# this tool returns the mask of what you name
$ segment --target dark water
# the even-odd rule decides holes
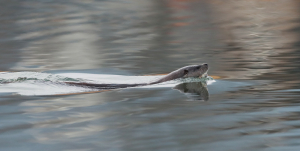
[[[205,63],[209,64],[209,73],[216,81],[207,85],[208,101],[204,101],[206,91],[200,82],[190,85],[183,83],[175,88],[170,87],[132,88],[94,93],[61,96],[55,95],[34,95],[48,92],[44,85],[35,81],[30,83],[16,81],[10,85],[0,84],[0,150],[26,151],[39,150],[89,151],[100,150],[122,151],[161,150],[183,151],[190,150],[228,151],[237,150],[259,150],[268,151],[299,150],[300,144],[300,94],[300,2],[295,0],[253,0],[249,1],[195,0],[81,0],[15,0],[7,1],[1,0],[0,5],[0,71],[21,71],[44,72],[34,76],[40,77],[59,74],[70,75],[74,73],[91,76],[112,75],[130,76],[166,73],[187,65]],[[85,91],[51,84],[51,91],[72,92]],[[28,76],[18,72],[11,75],[13,79]],[[191,92],[186,88],[195,88]]]

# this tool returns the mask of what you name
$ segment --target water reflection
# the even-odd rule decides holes
[[[287,31],[290,29],[300,25],[293,21],[298,17],[299,11],[298,7],[299,5],[299,1],[273,1],[267,2],[255,0],[253,1],[224,2],[218,1],[218,4],[213,4],[212,3],[215,27],[219,30],[222,42],[224,42],[227,46],[226,50],[222,50],[222,60],[224,69],[222,69],[222,75],[226,74],[229,78],[238,79],[257,78],[261,79],[262,77],[266,78],[271,73],[283,73],[288,68],[289,64],[285,59],[287,57],[293,57],[284,55],[286,53],[295,51],[289,46],[294,42],[299,41],[298,33]],[[230,73],[234,70],[234,74]]]
[[[98,69],[106,73],[103,68],[120,70],[118,74],[139,75],[157,73],[167,73],[178,67],[205,62],[211,65],[209,75],[216,75],[229,80],[219,80],[209,87],[210,94],[203,83],[185,83],[174,87],[185,94],[169,88],[141,89],[123,89],[102,93],[78,95],[63,97],[24,97],[9,93],[1,94],[0,102],[0,134],[1,150],[43,150],[46,146],[50,150],[199,150],[223,151],[228,150],[299,150],[299,144],[299,62],[299,26],[299,0],[271,0],[267,1],[255,0],[224,1],[220,0],[150,0],[146,1],[132,0],[96,1],[69,0],[63,1],[15,0],[2,2],[0,6],[0,29],[0,70],[32,70],[39,71],[60,70],[64,72],[71,69],[81,73],[83,69]],[[186,93],[192,93],[195,98],[209,101],[183,101],[192,96]],[[248,79],[250,84],[241,86],[237,79]],[[221,90],[221,94],[215,92]]]
[[[184,93],[188,93],[193,94],[195,95],[189,95],[189,97],[191,97],[195,99],[200,100],[208,101],[209,97],[209,93],[207,87],[207,83],[205,82],[194,82],[190,83],[183,83],[175,86],[174,89],[177,89]]]

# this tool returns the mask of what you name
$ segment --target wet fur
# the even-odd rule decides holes
[[[194,65],[186,66],[176,70],[161,78],[153,82],[148,83],[130,84],[98,84],[86,83],[82,83],[66,82],[66,84],[80,86],[98,89],[113,89],[130,87],[143,86],[161,83],[164,82],[180,78],[195,77],[200,77],[205,76],[208,70],[208,66],[207,64],[203,64],[201,65]]]

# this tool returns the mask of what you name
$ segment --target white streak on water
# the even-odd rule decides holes
[[[46,95],[65,94],[72,93],[85,92],[92,91],[92,89],[87,89],[89,88],[70,86],[61,84],[45,82],[44,83],[36,82],[24,82],[20,83],[14,83],[4,84],[0,85],[0,92],[3,93],[7,92],[11,93],[15,93],[21,95],[25,95],[29,96],[36,95]]]

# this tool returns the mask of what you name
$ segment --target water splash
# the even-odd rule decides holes
[[[93,89],[84,88],[80,87],[69,86],[63,83],[66,82],[86,82],[90,80],[86,79],[78,78],[73,78],[66,76],[45,73],[33,72],[3,72],[1,73],[0,74],[0,93],[12,93],[22,95],[50,95],[63,94],[83,92],[92,91]]]
[[[59,75],[45,73],[33,72],[2,72],[4,73],[0,73],[0,84],[11,83],[17,83],[30,81],[39,82],[79,82],[86,81],[85,79],[79,78],[72,78]]]
[[[178,79],[178,81],[184,83],[197,82],[201,82],[214,81],[214,79],[212,77],[208,76],[207,77],[197,78],[190,78]]]

